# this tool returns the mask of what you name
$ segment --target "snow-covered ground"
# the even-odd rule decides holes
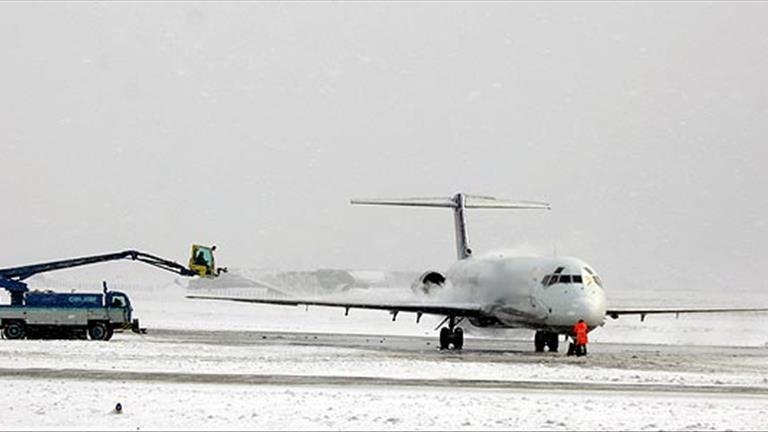
[[[2,379],[3,394],[20,395],[13,403],[3,403],[1,429],[56,429],[141,430],[174,429],[271,430],[417,430],[761,430],[767,427],[765,420],[768,410],[765,398],[730,396],[649,395],[632,393],[620,394],[585,394],[555,391],[451,390],[424,388],[330,388],[150,383],[113,381],[99,382],[76,382],[60,380],[37,380]],[[124,406],[123,413],[118,415],[111,411],[118,400]]]
[[[110,342],[74,341],[3,341],[0,345],[1,429],[296,429],[415,429],[704,430],[765,430],[768,405],[768,348],[661,347],[596,344],[588,358],[569,358],[561,355],[524,353],[527,341],[512,344],[513,352],[489,350],[477,339],[478,352],[442,353],[419,343],[397,346],[412,338],[384,338],[384,350],[373,344],[348,347],[306,342],[271,333],[159,331],[154,335],[119,334]],[[111,412],[118,401],[125,407],[122,415]],[[269,383],[276,377],[287,377],[280,384]],[[343,377],[343,383],[329,379]]]
[[[690,386],[736,386],[768,388],[768,349],[744,351],[718,350],[713,357],[712,351],[692,351],[681,348],[679,355],[656,353],[647,349],[636,352],[634,360],[625,349],[595,345],[589,358],[570,358],[560,355],[533,355],[497,352],[490,354],[472,352],[470,347],[462,354],[439,353],[432,349],[383,352],[369,348],[354,348],[317,345],[296,345],[271,337],[271,343],[239,344],[238,335],[213,334],[203,342],[173,341],[173,335],[161,337],[121,334],[108,343],[73,341],[4,341],[0,346],[0,364],[2,368],[42,369],[47,368],[151,373],[218,374],[232,374],[367,377],[402,379],[444,380],[448,379],[514,381],[683,385]],[[699,357],[699,365],[679,362]],[[386,342],[387,349],[398,342]]]

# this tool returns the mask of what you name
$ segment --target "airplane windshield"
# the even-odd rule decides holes
[[[586,278],[585,283],[588,285],[593,282],[597,284],[598,286],[602,288],[602,282],[600,278],[594,271],[587,267],[584,267],[584,270],[589,274]]]
[[[558,267],[553,274],[544,275],[541,282],[544,287],[548,287],[557,284],[585,284],[596,283],[597,285],[602,287],[602,283],[598,276],[590,270],[586,268],[585,269],[588,273],[587,275],[575,274],[574,275],[568,274],[561,274],[566,269],[563,267]]]

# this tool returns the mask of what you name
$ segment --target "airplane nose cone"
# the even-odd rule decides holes
[[[583,319],[588,325],[591,328],[597,327],[603,325],[605,321],[606,305],[605,297],[602,290],[597,290],[593,293],[591,293],[581,298],[574,309],[578,319]]]
[[[582,318],[591,329],[603,325],[605,321],[606,301],[603,290],[597,287],[574,287],[566,286],[558,290],[557,288],[544,291],[539,299],[549,312],[547,323],[552,326],[569,328],[578,322]]]

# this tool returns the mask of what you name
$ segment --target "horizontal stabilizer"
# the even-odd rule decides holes
[[[357,205],[377,205],[400,206],[427,207],[456,208],[456,203],[451,198],[433,197],[424,197],[422,198],[409,198],[375,199],[352,199],[350,204]]]
[[[549,210],[551,209],[550,204],[541,202],[525,201],[514,201],[482,196],[470,195],[465,195],[465,208],[506,209],[544,209]]]
[[[457,208],[460,206],[456,197],[423,197],[421,198],[396,198],[352,199],[350,204],[357,205],[376,205],[399,206],[424,207]],[[527,201],[515,201],[499,199],[493,197],[473,195],[463,195],[464,201],[464,208],[489,209],[550,209],[550,205],[547,203]]]

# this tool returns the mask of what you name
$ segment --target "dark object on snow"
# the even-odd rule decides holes
[[[122,412],[122,407],[121,403],[118,402],[115,407],[115,411],[117,414],[121,414]]]

